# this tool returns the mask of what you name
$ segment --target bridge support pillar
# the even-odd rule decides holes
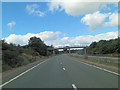
[[[88,59],[87,52],[86,48],[84,48],[84,58],[87,59]]]
[[[55,50],[53,48],[53,55],[55,55]]]
[[[70,49],[69,47],[69,56],[71,54]]]

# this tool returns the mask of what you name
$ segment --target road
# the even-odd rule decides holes
[[[90,66],[81,62],[81,61],[74,60],[68,56],[66,55],[58,55],[60,56],[55,56],[51,58],[50,58],[41,64],[39,65],[27,72],[23,75],[22,75],[17,78],[12,80],[8,83],[3,86],[3,88],[77,88],[75,87],[80,88],[118,88],[118,75],[108,72],[99,69],[92,66]]]

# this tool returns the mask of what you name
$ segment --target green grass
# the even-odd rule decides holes
[[[9,70],[13,69],[9,66],[10,65],[5,64],[2,64],[2,72]]]
[[[87,54],[91,56],[96,56],[109,57],[117,57],[115,58],[120,57],[120,54],[100,54],[102,55],[98,54],[92,55],[93,54]]]
[[[118,72],[118,68],[120,68],[120,63],[118,64],[119,63],[108,62],[104,60],[105,61],[98,60],[88,59],[80,58],[82,57],[70,56],[72,57],[76,59],[76,60],[80,60],[87,63],[96,65],[97,66],[105,68],[112,71]]]
[[[27,54],[23,54],[25,55],[22,55],[23,60],[24,60],[23,64],[20,66],[22,66],[32,63],[36,61],[39,61],[47,58],[48,57],[40,56],[34,56]],[[12,67],[3,62],[2,65],[2,72],[3,72],[13,69]],[[16,67],[15,66],[15,68],[16,68]]]
[[[91,59],[87,60],[88,61],[101,64],[112,66],[118,67],[118,63],[114,63],[110,62],[103,60],[105,61],[97,60],[89,60]]]

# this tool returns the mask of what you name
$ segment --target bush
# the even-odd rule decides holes
[[[101,40],[98,42],[93,42],[87,49],[87,53],[90,54],[107,54],[120,53],[120,44],[119,43],[120,39],[119,38],[117,39],[105,40]]]
[[[20,66],[24,65],[24,60],[22,56],[19,56],[15,58],[15,59],[17,63],[16,67],[17,65],[17,67]]]
[[[32,37],[31,39],[30,37],[29,44],[24,46],[16,45],[11,43],[9,44],[4,41],[5,40],[0,40],[0,41],[2,44],[2,57],[3,67],[3,71],[9,70],[9,69],[17,67],[28,64],[35,61],[40,59],[42,56],[42,55],[46,56],[47,55],[47,46],[45,44],[40,38]],[[50,51],[48,54],[49,55],[50,55]]]
[[[7,63],[6,65],[3,61],[2,64],[2,72],[6,71],[11,69],[13,67],[10,67]]]
[[[3,54],[2,58],[5,63],[12,67],[14,67],[17,63],[18,62],[14,59],[19,55],[18,52],[7,50],[3,51],[3,52],[2,56]]]

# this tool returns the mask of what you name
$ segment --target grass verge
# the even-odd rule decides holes
[[[119,71],[118,67],[119,69],[120,67],[120,65],[118,63],[114,63],[105,61],[98,60],[86,59],[79,57],[75,56],[71,56],[69,55],[71,58],[82,61],[86,63],[94,65],[107,69],[118,73]]]
[[[43,57],[38,60],[33,62],[26,65],[21,66],[16,68],[13,68],[9,70],[2,73],[2,76],[3,80],[5,80],[3,79],[10,76],[11,78],[19,74],[28,69],[43,61],[49,58],[50,57]],[[12,77],[11,77],[11,76],[12,76]]]
[[[120,54],[100,54],[102,55],[98,54],[89,54],[89,56],[98,56],[107,57],[111,57],[116,58],[120,57]]]

